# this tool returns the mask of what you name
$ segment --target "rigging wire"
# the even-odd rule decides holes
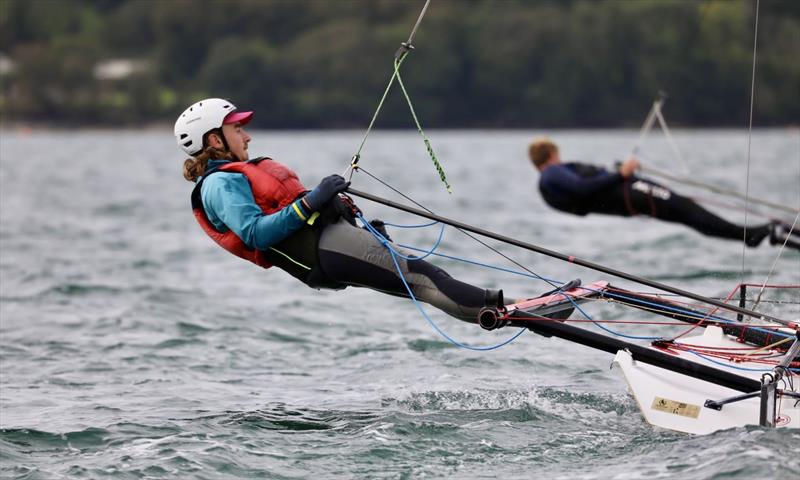
[[[437,215],[361,191],[348,187],[347,192],[352,195],[372,201],[409,213],[432,220],[436,220],[461,229],[514,246],[541,254],[584,267],[665,291],[673,293],[731,311],[787,325],[792,322],[773,316],[717,301],[704,296],[659,282],[602,265],[574,256],[555,251],[530,243],[503,235],[481,228]]]
[[[667,305],[657,302],[661,294],[650,294],[654,297],[652,302],[641,299],[634,299],[628,296],[624,290],[620,291],[616,289],[597,290],[587,286],[581,286],[579,287],[603,295],[606,301],[633,306],[641,310],[655,312],[669,312],[671,316],[697,320],[700,323],[709,320],[733,326],[740,326],[739,322],[714,314],[718,307],[706,314],[688,309],[683,308],[674,302],[668,302],[672,305]],[[565,284],[560,281],[546,278],[533,274],[513,270],[460,257],[440,253],[433,251],[439,246],[437,241],[437,246],[432,249],[423,249],[404,244],[396,244],[402,248],[425,253],[426,256],[431,255],[447,259],[535,279],[544,281],[553,284]],[[750,329],[757,332],[782,336],[791,336],[787,333],[769,330],[769,326],[751,325]],[[591,317],[578,307],[578,309],[590,322],[595,323],[599,322]],[[434,224],[428,224],[419,226],[404,226],[404,228],[423,228]],[[606,328],[603,329],[616,336],[624,336],[624,335]],[[383,237],[375,237],[384,244]],[[648,339],[657,339],[657,337],[638,337]],[[629,302],[625,300],[636,300],[637,303]],[[731,300],[730,296],[724,300]],[[686,325],[685,321],[680,325]],[[672,340],[679,338],[674,336]]]
[[[753,114],[755,90],[755,82],[757,51],[757,46],[760,0],[756,0],[754,27],[753,55],[751,81],[749,118],[747,151],[746,173],[745,186],[745,199],[744,222],[742,248],[742,257],[741,282],[744,283],[745,266],[747,231],[747,226],[748,214],[747,210],[749,193],[752,133]]]
[[[443,182],[448,193],[452,193],[452,189],[448,182],[444,171],[440,163],[437,158],[429,140],[423,130],[419,121],[413,105],[398,70],[397,77],[398,83],[406,100],[411,114],[418,131],[421,135],[429,156],[433,162],[441,181]],[[396,63],[394,68],[399,69],[399,65]]]
[[[474,346],[465,344],[454,339],[442,330],[430,317],[416,298],[399,265],[397,257],[410,261],[418,260],[425,257],[415,257],[403,254],[360,215],[357,216],[364,226],[389,251],[398,274],[414,304],[432,328],[444,338],[457,347],[477,351],[493,350],[509,344],[521,335],[524,329],[499,344],[491,346]],[[694,328],[709,319],[725,324],[732,325],[740,323],[713,314],[718,308],[706,314],[681,308],[679,304],[667,305],[645,301],[640,298],[636,299],[638,304],[626,302],[628,292],[612,289],[596,290],[586,286],[582,288],[601,294],[608,300],[655,313],[672,312],[670,316],[698,320]],[[695,348],[687,344],[677,344],[673,341],[678,337],[667,340],[657,337],[631,335],[616,331],[601,324],[604,323],[638,323],[644,324],[648,322],[633,322],[593,319],[577,304],[571,296],[561,293],[587,320],[572,320],[576,322],[591,322],[597,327],[615,336],[632,339],[668,342],[675,348],[695,354],[709,360],[709,356],[743,361],[747,359],[746,355],[725,353],[726,348],[714,349],[709,347]],[[435,252],[441,242],[444,226],[441,222],[431,222],[426,224],[416,225],[394,225],[403,228],[426,228],[440,223],[441,227],[438,238],[433,247],[425,250],[410,246],[398,244],[399,247],[426,253],[425,256],[433,255],[504,271],[525,276],[533,276],[528,274]],[[769,330],[770,326],[750,325],[750,330],[786,338],[769,346],[757,349],[748,355],[752,355],[767,348],[773,348],[792,339],[792,335],[776,330]],[[775,353],[768,353],[760,359],[749,361],[767,363],[769,357],[781,355]],[[549,282],[562,283],[537,276],[536,278]],[[641,304],[654,306],[659,308],[643,308]],[[659,298],[656,294],[652,300],[656,302]],[[668,325],[663,322],[655,322],[654,324]]]
[[[375,111],[359,147],[345,173],[351,177],[356,170],[360,170],[423,209],[432,214],[433,212],[377,177],[360,167],[358,163],[367,138],[372,130],[395,79],[399,84],[417,129],[422,136],[428,153],[449,193],[452,193],[443,170],[421,125],[400,74],[400,67],[407,55],[413,48],[413,38],[431,1],[427,0],[412,30],[407,42],[403,42],[395,55],[393,72]],[[447,335],[433,322],[416,299],[400,268],[397,257],[411,262],[420,258],[405,256],[388,244],[390,243],[360,216],[358,217],[366,227],[388,250],[410,297],[422,314],[435,330],[456,346],[473,350],[489,350],[498,348],[511,342],[524,332],[524,329],[506,341],[491,347],[474,347],[460,343]],[[744,198],[745,202],[745,225],[747,221],[747,204],[752,201],[749,195],[749,183],[754,99],[755,93],[755,74],[757,47],[759,0],[756,1],[755,34],[753,53],[753,68],[751,82],[747,161],[746,186]],[[670,133],[660,109],[663,102],[663,96],[655,102],[642,128],[638,143],[642,142],[657,119],[674,153],[684,166],[684,171],[688,169]],[[450,225],[464,234],[528,272],[534,277],[547,282],[558,289],[554,282],[538,275],[527,268],[456,225]],[[615,332],[605,327],[585,313],[570,296],[562,293],[586,318],[600,328],[614,335],[629,338],[658,340],[658,337],[638,337]],[[433,247],[425,253],[425,257],[438,254],[434,253],[441,241],[444,229],[443,223],[438,239]],[[699,320],[700,323],[714,316],[715,309]],[[744,275],[745,257],[743,251],[742,260],[742,276]],[[756,304],[757,306],[767,282],[765,281]],[[698,318],[696,311],[690,317]],[[638,150],[639,144],[634,147],[634,153]],[[699,352],[689,351],[697,355],[702,356]],[[433,222],[425,226],[433,225],[440,222]],[[747,233],[745,226],[745,239]]]
[[[742,211],[744,206],[731,203],[718,201],[709,197],[697,196],[687,196],[692,200],[699,203],[724,209],[731,210]],[[774,216],[752,208],[748,208],[749,215],[762,218],[772,222],[783,222],[783,220]]]
[[[662,113],[661,108],[666,98],[665,92],[659,92],[658,96],[654,102],[640,130],[639,138],[632,151],[632,156],[638,156],[641,147],[645,139],[650,132],[656,120],[658,120],[659,125],[671,149],[673,154],[681,163],[684,174],[689,174],[689,167],[672,136],[670,130]],[[646,169],[639,167],[643,171]]]
[[[559,288],[558,283],[564,284],[562,282],[556,282],[548,279],[537,274],[529,268],[524,265],[510,256],[500,251],[496,248],[490,245],[476,236],[458,227],[452,227],[469,238],[528,273],[534,278],[539,279],[544,281],[554,288]],[[429,213],[434,214],[434,212],[380,178],[359,166],[358,170],[362,172],[409,201]]]
[[[423,7],[413,28],[405,45],[401,45],[401,47],[395,55],[396,59],[401,53],[401,51],[406,49],[403,47],[414,48],[410,46],[413,45],[413,40],[417,30],[430,4],[430,0],[426,0],[426,2]],[[404,51],[401,55],[405,55]]]
[[[664,98],[661,91],[654,102],[650,109],[640,130],[639,137],[632,150],[631,155],[638,156],[641,147],[645,139],[651,130],[655,120],[655,113],[656,105],[662,103]]]
[[[758,372],[766,372],[773,371],[773,368],[750,368],[733,365],[729,362],[723,362],[714,360],[707,355],[701,354],[695,351],[691,350],[686,350],[687,352],[697,356],[702,359],[711,363],[719,365],[726,368],[743,371]],[[800,369],[789,368],[788,370],[796,373],[800,373]]]
[[[759,7],[760,0],[756,0],[756,4],[753,51],[752,73],[751,82],[750,105],[748,136],[747,163],[747,181],[746,194],[748,193],[749,185],[749,178],[751,147],[754,102],[755,90],[755,81],[757,50]],[[779,259],[780,258],[791,235],[794,231],[800,216],[800,209],[796,215],[792,224],[778,252],[762,285],[756,300],[751,309],[756,309],[759,305],[762,295]],[[743,282],[745,263],[745,247],[743,243],[742,264],[742,280]],[[745,233],[744,238],[747,238],[746,227],[747,229],[747,199],[745,199]],[[777,229],[777,226],[772,227]]]
[[[640,131],[640,136],[632,151],[632,155],[638,156],[640,148],[651,129],[656,119],[658,119],[673,152],[681,163],[683,168],[684,173],[688,174],[690,170],[688,166],[672,138],[667,125],[662,115],[661,108],[667,96],[666,91],[658,91],[658,95],[651,108]],[[713,0],[707,0],[703,5],[698,16],[692,16],[695,20],[691,29],[691,33],[687,38],[685,45],[687,49],[693,48],[697,37],[701,31]]]
[[[418,18],[410,33],[408,40],[401,43],[401,46],[395,54],[395,68],[392,75],[375,111],[357,151],[354,155],[351,165],[357,164],[360,153],[367,139],[382,108],[386,98],[399,72],[399,66],[404,60],[409,51],[414,48],[412,42],[418,28],[430,4],[430,0],[426,0]]]
[[[498,349],[512,342],[525,332],[526,328],[521,328],[514,335],[498,344],[489,346],[475,346],[466,344],[455,339],[450,336],[439,327],[430,317],[424,309],[414,294],[412,289],[406,279],[398,262],[398,257],[410,261],[420,260],[422,258],[412,258],[403,255],[394,248],[387,239],[359,214],[356,216],[363,225],[389,252],[398,275],[402,282],[411,300],[432,328],[444,338],[457,347],[464,349],[476,351],[485,351]]]
[[[400,74],[400,67],[410,51],[415,48],[412,43],[417,30],[430,4],[430,0],[426,0],[418,18],[406,42],[402,42],[394,57],[394,67],[393,72],[369,124],[361,143],[356,152],[352,157],[349,165],[343,174],[351,179],[354,171],[358,168],[361,152],[383,106],[390,90],[396,79],[400,86],[417,129],[421,135],[429,156],[441,180],[444,184],[449,194],[453,192],[448,182],[444,171],[435,153],[429,140],[424,132]]]
[[[751,308],[754,309],[758,307],[760,303],[763,294],[771,276],[776,266],[778,260],[783,252],[786,245],[790,238],[791,234],[795,229],[800,218],[800,213],[798,213],[794,220],[791,227],[786,235],[782,244],[763,283],[760,288],[759,292],[755,301]]]
[[[352,178],[353,171],[357,168],[361,153],[366,141],[372,130],[376,120],[384,104],[390,90],[397,76],[399,65],[405,60],[405,55],[395,60],[395,68],[385,89],[376,109],[368,126],[364,136],[356,152],[351,158],[351,162],[348,166],[343,175]]]
[[[642,166],[641,170],[650,175],[661,177],[674,182],[704,189],[720,195],[738,198],[743,200],[747,203],[761,205],[792,214],[797,214],[800,209],[785,206],[785,205],[761,199],[751,197],[747,194],[743,194],[735,190],[723,188],[688,178],[680,177],[652,167],[646,167]],[[745,205],[745,212],[753,211]],[[748,169],[749,167],[749,146],[748,148]]]
[[[443,337],[459,348],[482,351],[497,349],[510,343],[518,337],[525,329],[515,335],[502,343],[488,347],[476,347],[464,344],[454,339],[445,333],[427,314],[414,295],[411,288],[408,284],[402,271],[397,261],[397,257],[410,261],[419,260],[420,258],[405,256],[395,249],[386,238],[371,225],[359,214],[357,216],[367,230],[380,242],[387,248],[390,253],[399,277],[400,277],[411,299],[432,327]],[[660,337],[630,335],[615,331],[607,327],[596,321],[583,310],[571,296],[561,293],[572,305],[576,309],[590,322],[599,328],[615,336],[631,339],[642,340],[659,340]],[[426,254],[438,255],[432,250]],[[590,291],[594,289],[585,287],[580,287]],[[547,281],[546,279],[539,277],[541,279]],[[421,250],[414,248],[414,250]]]
[[[428,153],[449,193],[451,193],[451,188],[447,181],[443,170],[437,159],[432,147],[421,126],[408,93],[402,81],[399,69],[408,52],[414,48],[411,42],[418,26],[424,15],[431,0],[427,0],[407,42],[403,43],[395,55],[394,70],[389,82],[381,98],[363,139],[357,151],[353,156],[350,164],[343,174],[352,177],[353,173],[357,170],[366,174],[386,187],[432,215],[433,211],[362,167],[359,163],[360,155],[362,150],[395,79],[401,87],[403,93],[418,131],[422,136]],[[558,289],[559,285],[538,275],[527,267],[463,229],[455,227],[458,231],[537,278],[541,279],[550,284],[553,288]],[[510,342],[519,335],[500,345],[490,348],[479,347],[475,348],[462,344],[448,336],[430,319],[406,285],[413,301],[419,310],[435,330],[454,344],[462,348],[474,350],[483,350],[497,348]],[[388,248],[396,264],[395,252],[378,233],[376,237]],[[439,242],[426,255],[432,254]],[[405,285],[405,280],[398,268],[398,272]],[[440,232],[440,241],[444,228],[442,224],[442,232]],[[373,230],[370,224],[367,230]],[[374,236],[378,232],[373,232]]]

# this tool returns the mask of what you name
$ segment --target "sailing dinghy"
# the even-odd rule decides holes
[[[770,428],[800,428],[800,318],[788,320],[778,314],[759,311],[769,300],[761,299],[766,290],[788,295],[788,300],[776,300],[775,304],[800,304],[800,285],[759,285],[757,299],[747,299],[747,288],[754,285],[740,285],[725,299],[711,298],[498,234],[437,215],[414,201],[421,209],[402,204],[350,188],[349,194],[455,228],[521,268],[518,274],[542,280],[557,288],[545,294],[520,303],[481,310],[475,323],[488,330],[518,326],[519,332],[507,341],[493,347],[475,347],[456,342],[434,324],[416,300],[410,287],[408,293],[423,315],[439,333],[457,346],[474,350],[487,350],[503,346],[528,330],[547,337],[556,337],[613,354],[612,364],[619,368],[645,420],[659,427],[695,434],[706,434],[722,429],[754,425]],[[584,285],[578,280],[562,283],[542,278],[472,234],[545,255],[654,289],[661,293],[638,292],[616,287],[606,280]],[[413,46],[413,38],[431,2],[426,1],[408,39],[395,53],[393,72],[364,137],[344,175],[363,172],[402,194],[364,169],[359,163],[363,146],[395,81],[401,88],[418,131],[422,135],[427,152],[445,186],[450,190],[445,174],[422,128],[400,75],[400,67]],[[583,310],[593,302],[606,302],[662,319],[660,323],[648,320],[637,321],[597,320]],[[616,332],[604,325],[613,322],[645,325],[650,328],[683,326],[677,334],[637,337]],[[401,255],[387,239],[360,216],[364,226],[395,255]],[[642,139],[657,117],[664,126],[659,100],[648,117]],[[781,253],[792,235],[796,235],[800,209],[788,209],[798,214],[788,227]],[[590,323],[604,330],[608,335],[575,326],[576,322]],[[731,303],[738,291],[738,304]],[[753,79],[755,75],[755,50],[754,46]],[[424,255],[436,255],[435,248]],[[583,318],[571,318],[578,311]],[[647,340],[644,344],[629,339]]]
[[[787,300],[774,303],[797,304],[800,285],[740,285],[724,299],[710,298],[505,236],[350,188],[350,194],[472,233],[562,260],[659,290],[666,293],[644,293],[616,287],[606,280],[583,285],[577,279],[539,297],[515,304],[482,310],[475,322],[488,331],[515,326],[548,337],[556,337],[613,354],[612,364],[621,371],[645,420],[655,426],[693,434],[706,434],[722,429],[751,425],[800,429],[800,319],[789,320],[747,308],[749,301],[756,305],[769,302],[762,299],[764,291],[781,292]],[[591,302],[605,302],[674,321],[668,323],[651,321],[617,322],[669,327],[686,326],[679,335],[653,337],[644,345],[575,326],[575,322],[591,323],[615,334],[600,324],[614,322],[595,319],[585,313],[584,307]],[[748,299],[748,286],[760,289],[757,300]],[[571,319],[570,315],[577,310],[587,319]]]

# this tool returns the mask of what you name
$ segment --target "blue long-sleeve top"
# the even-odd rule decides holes
[[[231,172],[215,172],[204,179],[200,190],[201,200],[207,217],[214,227],[221,232],[232,230],[248,247],[260,250],[266,250],[300,229],[309,215],[299,199],[275,213],[266,216],[256,203],[248,180],[243,174]],[[206,171],[211,171],[226,163],[226,161],[210,160]]]
[[[592,165],[575,162],[569,162],[549,166],[541,172],[539,183],[539,189],[547,203],[557,209],[580,215],[584,215],[592,210],[592,204],[598,200],[598,194],[611,187],[622,184],[624,179],[619,173],[606,170]]]
[[[592,194],[607,187],[622,182],[622,177],[617,172],[613,173],[601,168],[575,162],[571,162],[548,166],[541,174],[540,181],[540,187],[554,193],[560,193],[583,196]]]

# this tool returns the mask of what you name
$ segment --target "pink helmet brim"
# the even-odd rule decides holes
[[[230,124],[239,123],[242,125],[249,123],[252,119],[254,112],[250,111],[243,112],[235,111],[227,115],[224,119],[222,124]]]

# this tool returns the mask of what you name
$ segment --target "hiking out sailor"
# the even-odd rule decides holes
[[[361,213],[351,199],[342,193],[350,184],[339,175],[326,176],[313,190],[306,189],[293,170],[267,157],[249,158],[248,145],[251,139],[243,127],[253,119],[253,112],[239,110],[226,99],[210,98],[191,105],[176,120],[174,131],[179,147],[191,157],[184,161],[183,176],[196,184],[191,196],[192,209],[203,230],[220,246],[232,253],[265,268],[278,267],[313,288],[343,289],[349,286],[364,287],[397,296],[409,296],[389,251],[374,234],[356,225],[356,215]],[[475,322],[479,311],[485,306],[500,307],[504,304],[502,290],[487,290],[456,280],[439,267],[420,259],[407,260],[397,256],[397,262],[415,297],[461,320]],[[370,224],[389,241],[383,222],[374,219]]]
[[[638,160],[632,157],[621,163],[616,171],[610,171],[590,164],[574,162],[562,163],[557,145],[547,138],[540,138],[529,144],[529,157],[536,169],[540,172],[539,189],[546,203],[557,210],[581,216],[594,213],[622,216],[646,215],[664,221],[684,224],[705,235],[726,239],[744,241],[750,247],[758,246],[768,236],[772,245],[783,240],[778,237],[779,222],[746,227],[729,222],[708,211],[689,198],[678,194],[659,184],[635,175],[640,166]]]

